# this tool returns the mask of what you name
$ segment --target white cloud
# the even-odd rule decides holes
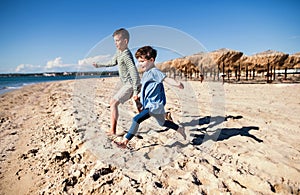
[[[45,66],[40,65],[26,64],[22,64],[18,65],[15,69],[15,72],[22,73],[31,73],[50,72],[58,72],[71,71],[75,71],[78,66],[79,65],[68,64],[64,64],[61,57],[58,57],[53,60],[48,61]]]
[[[61,57],[58,57],[53,60],[48,61],[45,68],[48,69],[54,69],[58,67],[60,68],[61,67],[67,66],[63,64],[62,59]]]
[[[30,72],[34,73],[32,72],[40,72],[42,69],[42,67],[38,65],[26,64],[20,64],[20,65],[16,67],[15,72],[26,72],[26,73]]]
[[[24,64],[20,64],[20,65],[16,67],[15,72],[24,73],[32,73],[51,72],[67,72],[76,71],[78,68],[78,64],[64,64],[61,57],[58,57],[53,60],[48,61],[47,60],[46,65],[40,65]]]
[[[28,73],[49,72],[63,72],[84,71],[102,71],[99,69],[95,69],[92,64],[95,62],[102,63],[100,62],[105,63],[109,61],[110,60],[112,56],[110,55],[98,55],[100,56],[89,57],[82,59],[78,60],[77,64],[70,64],[64,63],[62,57],[56,57],[55,59],[47,61],[45,65],[43,65],[21,64],[15,68],[15,72],[24,73]],[[105,69],[110,70],[112,69],[110,68],[105,68]],[[115,68],[114,68],[111,70],[115,70]]]
[[[19,64],[21,65],[17,66],[16,70],[14,71],[18,72],[22,71],[25,67],[27,65],[23,64]]]
[[[44,72],[70,72],[77,71],[79,69],[79,65],[77,64],[69,64],[63,63],[62,57],[58,57],[53,60],[51,60],[47,62],[45,67],[44,68]]]

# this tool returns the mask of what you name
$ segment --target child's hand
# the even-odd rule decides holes
[[[138,95],[134,95],[133,98],[135,101],[139,100],[139,99]]]
[[[143,107],[140,101],[140,98],[136,95],[132,97],[135,103],[137,109],[139,113],[142,111],[142,107]]]

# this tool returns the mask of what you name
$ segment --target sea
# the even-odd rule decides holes
[[[80,76],[76,74],[65,75],[59,74],[61,75],[51,74],[28,74],[30,75],[25,74],[21,75],[17,74],[0,74],[0,95],[8,92],[14,90],[19,89],[27,85],[30,85],[38,83],[49,82],[59,81],[66,80],[85,79],[92,78],[99,78],[108,77],[108,75],[80,75]]]

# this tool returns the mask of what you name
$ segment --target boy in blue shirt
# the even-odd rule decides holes
[[[156,119],[160,126],[164,126],[175,130],[182,135],[185,140],[186,136],[184,127],[180,127],[173,122],[165,119],[165,111],[164,107],[166,103],[165,91],[164,88],[163,81],[173,86],[183,89],[184,87],[182,83],[170,78],[166,77],[166,75],[158,69],[156,68],[154,63],[157,55],[157,51],[149,46],[145,46],[138,49],[135,55],[138,61],[143,72],[144,72],[141,81],[142,84],[140,101],[142,105],[142,111],[133,118],[133,121],[131,126],[123,141],[115,143],[120,147],[125,148],[129,141],[133,138],[137,131],[140,123],[152,116]]]

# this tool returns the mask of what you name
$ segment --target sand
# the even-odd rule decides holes
[[[166,110],[171,111],[174,121],[184,126],[188,134],[188,140],[184,140],[177,132],[160,127],[153,118],[142,123],[138,134],[130,143],[128,149],[119,149],[108,139],[104,132],[108,129],[110,116],[109,102],[119,78],[108,78],[104,79],[92,79],[35,84],[0,96],[0,194],[201,194],[300,194],[300,119],[300,84],[232,84],[213,82],[183,81],[186,89],[180,90],[166,86],[167,101]],[[121,134],[130,127],[132,118],[137,112],[130,100],[120,107],[120,116],[117,132]]]

